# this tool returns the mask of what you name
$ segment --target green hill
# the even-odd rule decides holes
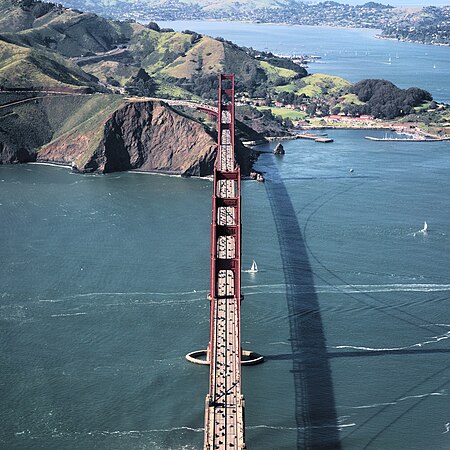
[[[96,78],[80,69],[77,65],[53,52],[21,46],[0,40],[0,88],[5,89],[50,90],[65,91],[74,91],[99,90]]]
[[[304,69],[284,59],[265,53],[239,47],[233,43],[187,31],[183,33],[159,29],[156,24],[147,27],[133,22],[107,20],[92,14],[64,8],[59,5],[30,0],[0,0],[0,39],[11,45],[2,60],[4,68],[14,69],[20,60],[17,76],[13,70],[6,70],[2,79],[5,86],[29,87],[47,85],[53,88],[59,85],[94,86],[97,78],[111,89],[125,86],[141,67],[154,79],[158,92],[170,96],[190,96],[215,97],[217,90],[217,75],[221,72],[234,72],[238,81],[237,89],[258,96],[266,95],[271,86],[281,78],[286,83],[307,75]],[[31,74],[29,82],[22,76],[28,70]],[[102,90],[98,83],[95,89]],[[32,49],[29,53],[23,49]]]
[[[50,3],[27,1],[6,0],[2,0],[0,3],[0,29],[6,32],[16,32],[31,28],[36,25],[42,24],[64,12],[64,9]]]
[[[130,39],[133,33],[133,27],[131,23],[107,20],[93,14],[67,9],[55,4],[30,1],[0,0],[0,32],[3,37],[10,42],[36,48],[46,48],[67,57],[83,56],[90,53],[105,52]]]
[[[276,92],[280,93],[283,92],[291,92],[297,95],[303,95],[310,98],[320,98],[339,93],[351,86],[351,83],[340,77],[322,74],[313,74],[296,81],[282,85],[276,87]]]

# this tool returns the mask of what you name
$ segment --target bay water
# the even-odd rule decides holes
[[[450,275],[450,195],[450,148],[448,142],[422,143],[367,141],[364,135],[383,136],[383,132],[333,130],[328,132],[335,142],[327,145],[304,140],[283,142],[287,154],[277,158],[271,153],[276,143],[258,147],[262,152],[256,168],[265,173],[267,183],[243,182],[243,267],[248,268],[254,258],[261,270],[256,274],[243,273],[242,336],[243,347],[266,355],[264,365],[243,368],[243,390],[246,402],[246,434],[248,449],[336,448],[349,449],[446,449],[450,447]],[[0,166],[0,449],[185,449],[202,448],[204,401],[208,388],[208,368],[188,364],[183,356],[190,351],[205,348],[208,340],[209,239],[212,184],[209,180],[126,173],[103,175],[72,174],[68,168],[38,165]],[[427,220],[429,233],[420,233]]]
[[[267,183],[243,182],[243,266],[249,266],[254,258],[261,270],[256,274],[243,274],[242,330],[244,347],[266,355],[265,365],[243,368],[248,448],[319,448],[337,433],[343,449],[443,449],[449,447],[449,377],[450,223],[448,188],[450,155],[447,143],[394,143],[363,140],[364,132],[337,130],[329,133],[336,141],[328,146],[301,140],[284,143],[287,154],[277,160],[270,152],[275,144],[264,146],[257,167],[266,173]],[[0,322],[1,362],[0,447],[33,449],[124,448],[201,448],[204,398],[208,388],[207,368],[186,363],[184,354],[207,345],[209,316],[207,303],[211,181],[128,173],[97,176],[73,174],[68,169],[36,165],[0,166],[1,287]],[[419,233],[425,219],[429,225],[429,234]]]

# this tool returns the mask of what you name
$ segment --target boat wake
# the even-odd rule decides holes
[[[433,344],[450,338],[450,330],[447,333],[440,335],[432,337],[429,340],[407,346],[400,347],[378,348],[360,346],[344,345],[337,346],[333,346],[330,348],[339,349],[347,349],[367,351],[380,352],[392,351],[393,352],[402,350],[406,350],[416,348],[420,348],[426,345]]]
[[[192,290],[194,291],[176,292],[92,292],[75,294],[55,299],[39,299],[38,302],[46,302],[55,303],[85,298],[96,297],[159,297],[186,297],[194,295],[204,294],[206,298],[207,290]],[[173,303],[178,302],[182,303],[187,302],[196,301],[199,299],[195,298],[193,299],[181,299],[173,302]],[[156,301],[148,303],[161,303]],[[164,301],[160,302],[164,304]]]
[[[367,405],[353,406],[343,406],[343,408],[352,409],[367,409],[387,406],[396,405],[401,402],[412,399],[423,398],[435,396],[446,396],[449,394],[445,391],[438,392],[434,392],[422,394],[407,396],[391,402],[384,402],[371,404]]]
[[[304,286],[302,291],[302,285],[290,285],[297,288],[303,293],[321,293],[325,294],[330,293],[334,294],[341,293],[347,294],[387,292],[443,292],[450,291],[450,284],[422,283],[395,283],[391,284],[358,284],[336,285],[317,285],[314,290],[308,286]],[[265,293],[284,293],[286,289],[286,284],[268,284],[264,285],[243,286],[246,295]]]
[[[422,229],[414,233],[413,232],[413,236],[419,235],[420,234],[424,235],[428,235],[428,226],[426,220]]]
[[[66,313],[56,314],[52,314],[51,317],[67,317],[76,316],[85,315],[88,313],[84,312],[79,312],[75,313]]]
[[[296,431],[300,430],[302,431],[306,431],[313,428],[315,429],[334,428],[341,430],[345,428],[352,427],[356,425],[356,423],[350,423],[346,424],[344,423],[336,425],[325,425],[306,427],[292,427],[278,426],[264,425],[260,425],[250,426],[246,427],[246,430],[259,429],[281,430],[286,431]]]

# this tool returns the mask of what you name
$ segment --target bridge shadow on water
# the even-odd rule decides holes
[[[276,226],[279,242],[286,286],[286,293],[289,316],[290,336],[293,366],[292,372],[294,377],[297,432],[297,449],[341,449],[332,378],[318,299],[305,245],[298,220],[288,192],[272,156],[268,156],[264,163],[268,170],[265,186]]]

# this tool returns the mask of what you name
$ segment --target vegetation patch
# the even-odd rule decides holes
[[[349,91],[357,96],[360,101],[365,103],[362,105],[355,105],[355,113],[364,114],[369,114],[377,118],[393,119],[393,118],[406,115],[414,112],[414,108],[432,100],[431,94],[424,90],[414,87],[407,89],[400,89],[392,83],[386,80],[368,79],[359,82],[352,86]]]
[[[197,43],[184,54],[180,56],[171,64],[161,70],[161,73],[177,78],[182,78],[191,79],[195,74],[200,72],[204,75],[215,74],[222,71],[225,57],[224,49],[222,43],[208,37],[202,37],[198,43]]]
[[[302,120],[306,117],[307,114],[305,112],[286,108],[278,107],[269,107],[271,108],[263,107],[257,107],[258,110],[262,111],[266,110],[270,110],[273,115],[281,117],[283,119],[289,119],[293,121],[297,121]]]
[[[269,79],[274,82],[278,81],[280,79],[288,79],[296,77],[298,74],[294,70],[280,67],[273,66],[269,62],[265,61],[261,61],[260,64],[261,68],[265,71]]]
[[[321,74],[313,74],[282,86],[278,86],[275,88],[276,92],[292,92],[298,95],[304,95],[310,98],[321,98],[325,96],[338,94],[341,93],[351,85],[351,83],[340,77]]]

